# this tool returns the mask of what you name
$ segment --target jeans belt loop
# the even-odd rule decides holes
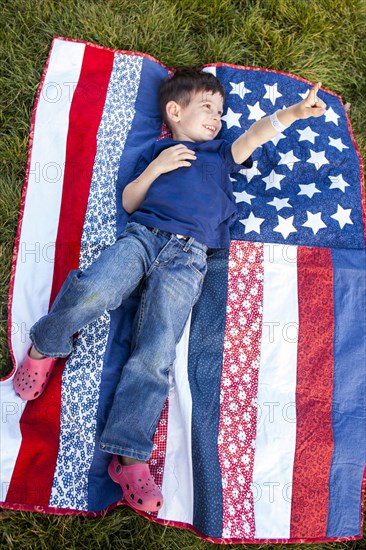
[[[190,249],[195,239],[192,237],[190,237],[186,242],[185,246],[184,246],[183,250],[186,252]]]

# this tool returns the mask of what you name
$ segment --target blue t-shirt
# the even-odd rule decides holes
[[[236,217],[236,206],[229,174],[240,170],[244,167],[250,168],[253,163],[251,156],[242,164],[235,163],[231,150],[231,143],[225,140],[213,140],[202,142],[177,141],[167,138],[156,142],[142,155],[137,165],[133,179],[137,178],[151,162],[159,155],[161,151],[178,143],[182,143],[195,152],[197,158],[191,162],[191,167],[182,167],[161,175],[153,182],[138,210],[131,214],[130,219],[151,228],[156,228],[185,236],[192,237],[211,248],[221,248],[228,247],[230,243],[229,227]]]

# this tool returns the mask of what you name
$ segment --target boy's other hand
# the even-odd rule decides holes
[[[182,144],[177,144],[166,149],[161,152],[156,158],[153,162],[155,169],[161,174],[166,173],[181,167],[187,167],[191,166],[191,161],[195,160],[196,158],[195,152],[190,149],[186,146]]]
[[[322,116],[325,112],[326,108],[326,104],[319,98],[318,99],[317,94],[321,86],[321,82],[317,82],[309,91],[307,97],[296,105],[297,108],[296,111],[298,118],[305,119],[313,116],[316,117]]]

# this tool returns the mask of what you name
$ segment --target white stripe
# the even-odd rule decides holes
[[[85,45],[76,43],[56,40],[52,50],[48,69],[40,95],[36,113],[32,154],[17,262],[14,285],[12,316],[12,344],[17,365],[22,360],[29,343],[29,329],[48,309],[53,276],[55,248],[58,227],[63,184],[69,114],[75,86],[79,78]]]
[[[16,459],[18,454],[21,441],[21,436],[19,426],[20,418],[26,404],[21,398],[16,395],[13,389],[13,382],[11,377],[0,383],[0,390],[1,412],[0,427],[0,502],[5,501]]]
[[[298,318],[297,270],[297,247],[265,243],[264,250],[264,285],[263,308],[263,325],[258,393],[258,413],[256,447],[253,477],[253,486],[256,532],[256,538],[288,538],[290,534],[291,506],[291,487],[296,438],[295,397],[296,392],[297,346]]]
[[[208,67],[204,67],[206,68],[202,69],[202,72],[205,72],[213,74],[215,77],[216,75],[216,66],[212,66]]]
[[[169,394],[168,425],[165,464],[164,469],[162,490],[164,497],[164,504],[157,517],[167,520],[177,521],[192,524],[193,520],[193,475],[191,449],[192,398],[190,391],[188,376],[188,353],[191,318],[188,319],[182,338],[177,347],[177,355],[174,367],[174,382]]]
[[[46,313],[48,309],[53,276],[54,260],[54,248],[57,232],[61,199],[69,114],[74,88],[71,84],[78,82],[85,45],[55,40],[47,72],[39,98],[36,114],[30,170],[14,281],[12,311],[12,327],[11,342],[17,366],[21,362],[29,345],[29,329],[39,317]],[[15,393],[13,389],[12,377],[1,383],[1,456],[0,460],[1,482],[1,501],[5,499],[21,443],[19,423],[25,404]]]

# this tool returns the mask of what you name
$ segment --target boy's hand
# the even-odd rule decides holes
[[[269,115],[257,121],[232,144],[232,152],[235,162],[239,164],[244,162],[252,153],[255,149],[270,140],[279,133],[279,130],[273,126]],[[278,120],[286,129],[298,119],[306,119],[313,116],[320,117],[325,113],[326,104],[316,96],[321,86],[321,82],[318,82],[309,92],[306,98],[300,102],[292,105],[285,109],[276,111]]]
[[[131,213],[137,210],[140,206],[145,198],[147,191],[159,175],[172,171],[180,167],[187,167],[191,166],[191,161],[196,159],[195,152],[191,150],[183,144],[177,144],[162,151],[145,169],[139,176],[125,187],[122,194],[122,204],[127,213]]]
[[[186,146],[182,144],[177,144],[166,149],[161,152],[151,164],[154,164],[154,168],[161,174],[169,172],[176,169],[180,167],[187,167],[191,166],[191,161],[196,159],[195,152],[191,150]]]
[[[322,116],[325,112],[326,108],[326,104],[316,96],[321,86],[321,82],[318,82],[309,92],[307,97],[296,105],[296,113],[299,119],[305,119],[313,116],[316,117]]]

